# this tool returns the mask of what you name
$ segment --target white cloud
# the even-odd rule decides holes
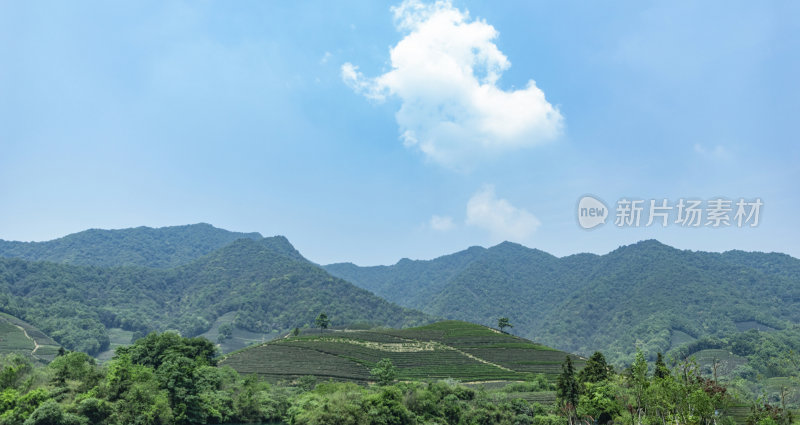
[[[446,216],[433,215],[429,222],[429,226],[434,230],[444,232],[448,231],[454,228],[455,224],[452,217]]]
[[[694,144],[694,151],[699,154],[706,157],[714,159],[723,160],[731,158],[732,155],[730,151],[721,145],[717,145],[710,149],[700,144]]]
[[[467,213],[466,224],[488,230],[494,240],[499,241],[505,240],[519,242],[526,242],[542,223],[535,216],[526,210],[515,207],[507,200],[496,198],[493,185],[485,185],[471,197],[467,204]]]
[[[494,27],[484,21],[470,19],[468,12],[457,10],[448,0],[426,5],[418,0],[407,0],[392,9],[397,28],[407,34],[390,51],[392,69],[376,78],[367,78],[352,63],[346,63],[340,68],[343,81],[358,93],[379,101],[388,96],[396,96],[403,102],[395,117],[405,146],[413,146],[438,163],[456,168],[462,167],[486,155],[538,144],[555,138],[561,133],[563,117],[545,98],[544,94],[531,79],[524,89],[506,91],[496,85],[505,70],[512,64],[493,42],[498,34]]]
[[[319,63],[323,65],[327,63],[331,58],[333,55],[328,51],[326,51],[321,58],[319,62]]]

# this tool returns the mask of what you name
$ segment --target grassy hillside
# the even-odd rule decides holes
[[[82,266],[0,258],[0,310],[21,318],[37,326],[67,348],[96,354],[107,349],[111,342],[107,329],[118,328],[141,335],[150,331],[175,329],[188,337],[207,332],[221,315],[232,314],[235,328],[261,334],[269,334],[311,325],[318,314],[325,311],[334,327],[361,322],[373,325],[398,326],[418,325],[430,321],[424,314],[399,307],[328,273],[306,260],[282,237],[257,239],[240,239],[223,248],[180,267],[166,269]]]
[[[371,381],[370,371],[382,358],[389,358],[397,368],[399,380],[438,379],[451,378],[465,382],[488,381],[520,381],[529,379],[536,374],[544,374],[552,380],[560,372],[566,353],[479,325],[457,321],[444,321],[420,327],[398,330],[346,331],[319,332],[280,339],[233,353],[224,358],[219,364],[230,366],[241,373],[255,373],[272,380],[293,379],[310,374],[319,378],[356,381]],[[571,355],[579,367],[583,365],[583,360]]]
[[[57,343],[33,326],[15,317],[0,312],[0,355],[17,354],[22,355],[33,360],[48,362],[52,360],[58,353],[60,347]]]
[[[259,233],[239,233],[216,228],[208,224],[199,224],[158,228],[141,227],[117,230],[91,229],[46,242],[21,242],[0,240],[0,257],[19,258],[34,261],[44,261],[82,265],[109,266],[137,266],[161,268],[175,267],[194,260],[241,238],[262,239]]]

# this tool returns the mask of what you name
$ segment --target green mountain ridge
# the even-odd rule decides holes
[[[599,349],[617,366],[628,365],[637,346],[651,356],[660,351],[679,358],[699,351],[726,349],[751,360],[750,365],[766,377],[784,376],[792,356],[776,355],[770,347],[788,352],[800,352],[800,260],[784,254],[735,251],[711,253],[675,249],[654,240],[643,241],[600,255],[581,253],[559,258],[542,251],[507,242],[489,248],[475,247],[427,261],[403,259],[393,266],[360,267],[346,262],[320,267],[304,258],[284,236],[261,238],[259,234],[230,232],[204,224],[153,229],[142,228],[107,231],[88,231],[36,245],[0,242],[0,257],[20,254],[23,258],[0,258],[0,309],[41,329],[65,347],[95,353],[108,346],[109,328],[115,336],[173,329],[191,337],[208,331],[217,340],[221,326],[232,325],[238,342],[224,345],[230,350],[283,333],[296,327],[311,326],[317,314],[326,311],[334,326],[409,326],[428,323],[432,317],[462,320],[495,327],[498,317],[510,317],[514,334],[566,351],[587,355]]]
[[[429,322],[427,315],[399,307],[328,273],[302,257],[283,236],[258,239],[239,239],[221,248],[181,266],[166,269],[135,266],[102,267],[0,258],[0,310],[33,324],[67,348],[96,354],[109,346],[108,328],[121,328],[141,335],[149,331],[174,329],[188,336],[198,335],[209,329],[217,317],[235,311],[234,326],[248,331],[277,334],[297,327],[310,326],[319,312],[326,312],[335,327],[363,322],[387,326],[411,326]]]
[[[414,261],[412,270],[404,260],[392,266],[363,267],[341,264],[324,266],[329,272],[406,307],[418,309],[434,316],[494,325],[499,317],[508,316],[515,326],[514,333],[568,351],[587,355],[599,348],[618,364],[629,364],[636,346],[651,354],[670,351],[672,333],[683,332],[694,338],[719,337],[738,331],[736,323],[754,321],[779,330],[800,322],[800,310],[796,309],[800,296],[800,260],[783,254],[730,251],[722,254],[677,250],[652,239],[619,248],[605,255],[579,254],[558,258],[544,252],[508,242],[486,249],[475,248],[427,261]],[[423,298],[407,295],[417,291],[425,293]]]
[[[82,265],[109,266],[138,266],[158,268],[169,268],[185,264],[241,238],[258,239],[263,237],[258,233],[239,233],[217,228],[205,223],[158,228],[142,227],[114,230],[90,229],[46,242],[24,242],[0,240],[0,257],[19,258],[34,261],[44,261]]]

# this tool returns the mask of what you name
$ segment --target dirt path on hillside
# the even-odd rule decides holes
[[[33,342],[34,346],[34,348],[31,353],[31,356],[36,357],[35,353],[40,347],[40,346],[36,341],[36,340],[28,335],[26,330],[21,326],[18,325],[14,325],[22,331],[26,337],[27,338]]]
[[[445,345],[447,347],[467,357],[482,363],[496,367],[503,370],[511,372],[515,372],[514,370],[478,357],[469,353],[463,351],[454,347]]]

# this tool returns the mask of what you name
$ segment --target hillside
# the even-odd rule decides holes
[[[67,348],[97,354],[110,345],[109,329],[116,328],[134,332],[134,336],[157,330],[174,329],[189,337],[208,331],[220,317],[227,315],[235,328],[256,333],[264,340],[295,327],[311,326],[319,312],[326,312],[333,326],[367,323],[371,325],[406,326],[428,323],[429,319],[422,313],[401,308],[328,273],[305,259],[282,237],[256,239],[241,239],[185,265],[167,269],[160,269],[124,266],[112,267],[83,266],[0,258],[0,310],[20,318],[36,326]]]
[[[750,253],[735,251],[722,254],[678,250],[652,240],[622,247],[606,255],[580,254],[558,258],[538,250],[507,242],[487,249],[476,248],[428,261],[403,260],[394,266],[365,267],[343,264],[325,266],[330,272],[404,306],[449,319],[470,320],[493,327],[498,317],[507,316],[515,326],[513,333],[568,351],[587,355],[596,349],[603,350],[616,364],[629,364],[636,344],[650,354],[675,348],[674,341],[688,342],[705,337],[720,337],[737,332],[749,322],[779,330],[800,321],[800,260],[781,254]],[[425,297],[408,296],[419,291],[426,293]]]
[[[216,228],[208,224],[201,224],[156,228],[143,227],[115,230],[91,229],[46,242],[21,242],[0,240],[0,257],[17,258],[33,261],[44,261],[82,265],[109,266],[138,266],[158,268],[176,267],[194,260],[241,238],[262,239],[259,233],[239,233]]]
[[[543,374],[552,381],[561,370],[561,365],[568,354],[530,341],[475,324],[457,321],[446,321],[409,329],[311,333],[277,340],[236,352],[225,357],[219,364],[229,366],[241,373],[255,373],[274,381],[312,375],[319,378],[355,381],[371,381],[370,370],[383,358],[390,358],[398,371],[398,379],[405,380],[438,379],[451,378],[464,382],[487,381],[518,381],[530,379],[537,374]],[[577,367],[582,367],[584,359],[571,355]]]
[[[17,354],[28,358],[35,361],[48,362],[52,360],[58,353],[60,347],[57,343],[33,326],[15,317],[6,314],[0,313],[0,355]]]
[[[334,275],[350,281],[387,299],[402,305],[424,305],[425,301],[441,292],[450,280],[454,278],[462,269],[485,253],[487,249],[480,247],[471,247],[466,250],[453,254],[440,257],[433,261],[418,261],[406,259],[400,260],[396,265],[390,266],[359,267],[351,263],[341,263],[324,266],[327,271]]]

